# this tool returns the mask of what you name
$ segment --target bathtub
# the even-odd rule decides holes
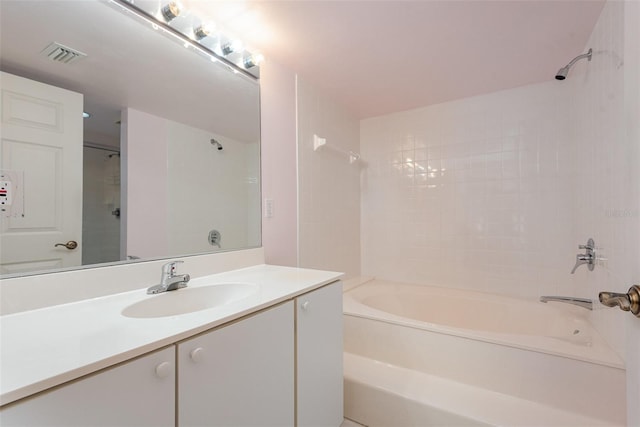
[[[344,302],[345,366],[345,416],[366,425],[625,425],[625,372],[623,362],[607,345],[588,320],[589,310],[561,303],[547,303],[473,291],[373,280],[352,287],[345,286]],[[390,402],[391,409],[381,410],[380,402]]]

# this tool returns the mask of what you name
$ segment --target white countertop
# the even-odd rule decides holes
[[[264,265],[250,267],[190,280],[189,288],[220,283],[252,283],[258,286],[257,292],[246,298],[226,305],[182,315],[153,318],[129,318],[120,314],[126,306],[157,296],[146,294],[146,287],[138,290],[7,315],[0,317],[0,406],[96,371],[177,342],[217,326],[294,297],[339,279],[341,273]]]

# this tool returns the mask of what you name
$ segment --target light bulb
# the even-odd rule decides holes
[[[194,29],[194,35],[197,40],[201,40],[211,35],[215,29],[215,25],[211,23],[205,23],[207,24],[202,24]]]
[[[252,54],[248,56],[245,57],[243,61],[244,67],[248,69],[258,65],[265,60],[263,55],[258,53],[259,54]]]
[[[221,46],[222,53],[226,56],[234,52],[236,52],[242,50],[243,46],[242,42],[238,40],[234,40],[225,44]]]
[[[161,9],[161,13],[165,20],[169,22],[181,14],[183,10],[183,7],[181,3],[177,1],[171,1]]]

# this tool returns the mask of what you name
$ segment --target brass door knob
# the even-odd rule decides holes
[[[63,246],[68,249],[71,250],[75,249],[78,247],[78,243],[76,241],[72,240],[71,240],[66,243],[58,243],[54,245],[54,247]]]

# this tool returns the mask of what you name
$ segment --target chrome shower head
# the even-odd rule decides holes
[[[569,71],[569,67],[567,66],[566,66],[562,68],[556,73],[555,79],[558,80],[563,80],[566,78]]]
[[[592,54],[592,49],[590,48],[586,54],[583,54],[576,57],[568,64],[564,67],[561,68],[556,74],[555,79],[560,80],[564,80],[567,76],[570,69],[575,63],[581,59],[587,58],[589,62],[590,60],[591,62]]]
[[[212,138],[210,142],[211,142],[212,145],[217,147],[218,150],[223,150],[223,146],[216,140]]]

